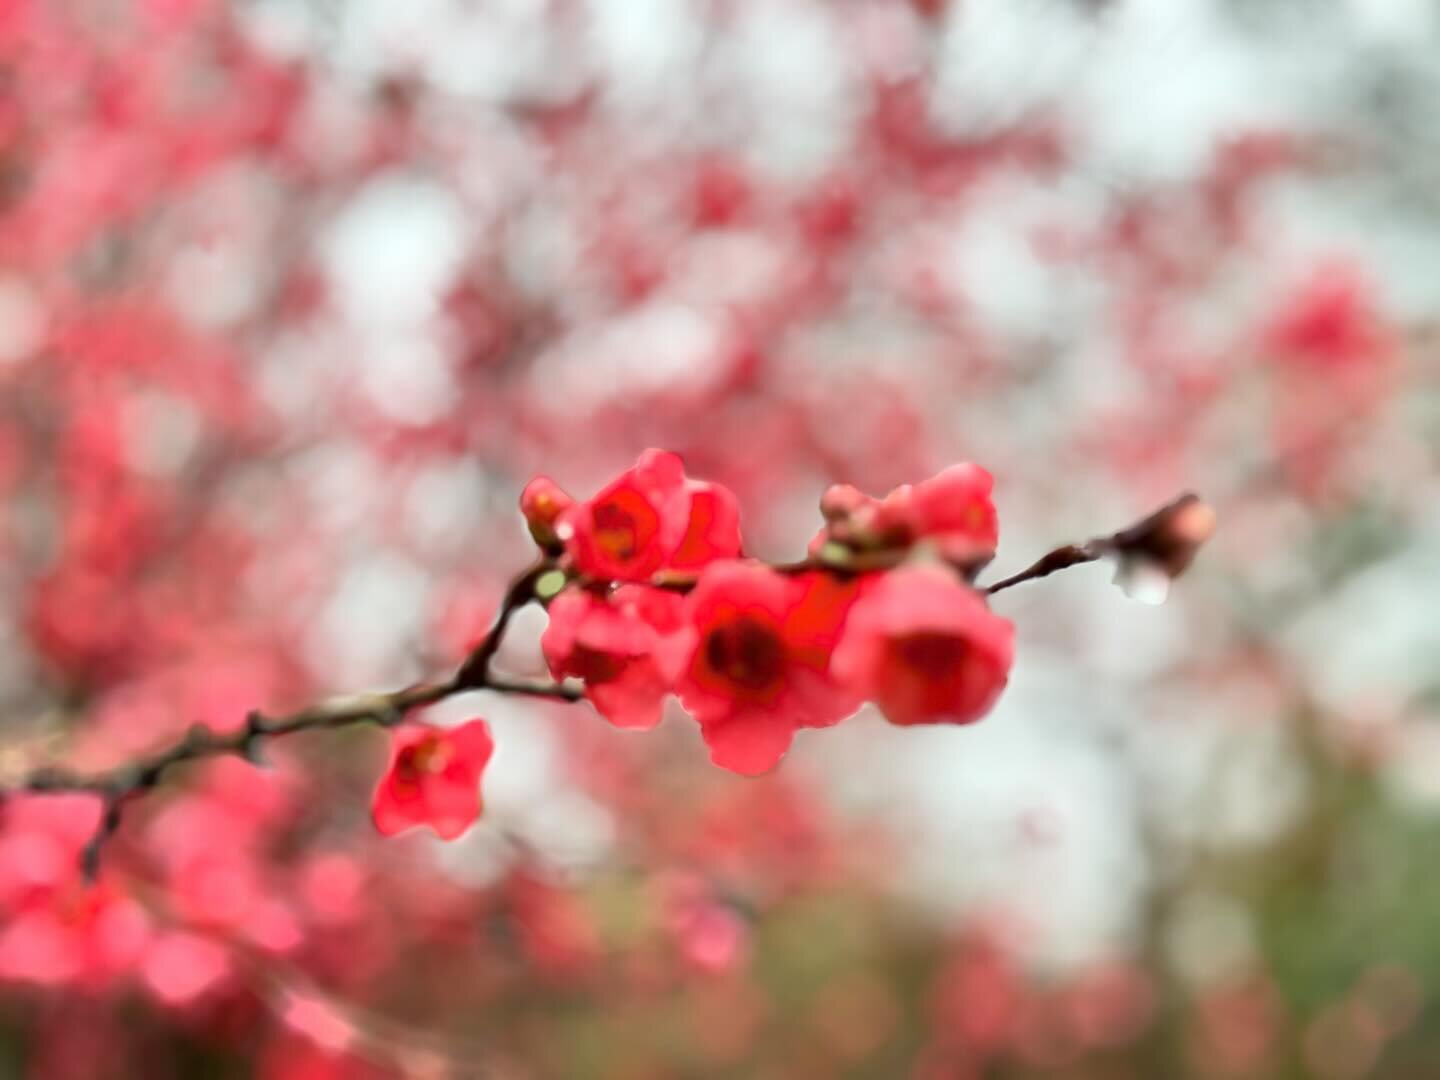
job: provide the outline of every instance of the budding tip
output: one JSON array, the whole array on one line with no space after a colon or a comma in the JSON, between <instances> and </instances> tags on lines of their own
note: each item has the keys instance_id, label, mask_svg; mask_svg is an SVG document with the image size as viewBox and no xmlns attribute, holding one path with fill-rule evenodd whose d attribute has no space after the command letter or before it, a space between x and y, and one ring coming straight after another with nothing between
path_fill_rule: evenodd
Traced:
<instances>
[{"instance_id":1,"label":"budding tip","mask_svg":"<svg viewBox=\"0 0 1440 1080\"><path fill-rule=\"evenodd\" d=\"M1171 522L1171 528L1177 539L1194 546L1198 546L1207 542L1215 533L1218 523L1216 512L1210 505L1197 497L1178 508Z\"/></svg>"}]
</instances>

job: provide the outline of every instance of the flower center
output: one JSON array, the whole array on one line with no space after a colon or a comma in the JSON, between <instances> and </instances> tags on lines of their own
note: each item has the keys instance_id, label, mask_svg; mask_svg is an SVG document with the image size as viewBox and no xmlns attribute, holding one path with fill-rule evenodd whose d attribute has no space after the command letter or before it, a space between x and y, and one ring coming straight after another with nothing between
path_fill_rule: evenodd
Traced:
<instances>
[{"instance_id":1,"label":"flower center","mask_svg":"<svg viewBox=\"0 0 1440 1080\"><path fill-rule=\"evenodd\" d=\"M742 616L711 631L705 642L705 657L710 668L734 684L748 691L762 691L773 687L781 678L785 664L785 647L775 629L752 617Z\"/></svg>"},{"instance_id":2,"label":"flower center","mask_svg":"<svg viewBox=\"0 0 1440 1080\"><path fill-rule=\"evenodd\" d=\"M889 646L889 651L892 658L916 674L932 679L942 678L956 670L964 658L967 648L963 639L947 633L928 631L893 638Z\"/></svg>"},{"instance_id":3,"label":"flower center","mask_svg":"<svg viewBox=\"0 0 1440 1080\"><path fill-rule=\"evenodd\" d=\"M395 771L398 779L407 784L417 784L424 776L441 774L448 765L453 755L450 746L438 736L433 736L405 748L398 755Z\"/></svg>"},{"instance_id":4,"label":"flower center","mask_svg":"<svg viewBox=\"0 0 1440 1080\"><path fill-rule=\"evenodd\" d=\"M619 678L627 668L629 659L622 656L577 645L572 652L569 665L574 674L589 684L596 685L612 682Z\"/></svg>"},{"instance_id":5,"label":"flower center","mask_svg":"<svg viewBox=\"0 0 1440 1080\"><path fill-rule=\"evenodd\" d=\"M633 557L637 549L637 526L633 515L615 503L604 503L594 508L593 515L596 543L611 557L624 560Z\"/></svg>"}]
</instances>

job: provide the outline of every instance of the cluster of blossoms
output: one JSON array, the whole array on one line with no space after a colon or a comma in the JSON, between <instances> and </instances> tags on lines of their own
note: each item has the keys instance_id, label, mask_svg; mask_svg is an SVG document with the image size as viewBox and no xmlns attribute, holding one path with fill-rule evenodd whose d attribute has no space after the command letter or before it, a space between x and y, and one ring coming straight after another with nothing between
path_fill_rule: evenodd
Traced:
<instances>
[{"instance_id":1,"label":"cluster of blossoms","mask_svg":"<svg viewBox=\"0 0 1440 1080\"><path fill-rule=\"evenodd\" d=\"M919 484L901 486L878 500L847 486L833 486L821 500L825 523L803 563L777 567L744 556L736 497L722 486L688 478L678 455L650 449L629 469L587 501L574 500L546 477L533 480L522 493L521 508L550 569L537 580L537 596L548 605L549 624L540 643L550 670L558 680L576 679L597 711L618 728L647 729L659 724L667 698L674 694L699 725L714 764L748 776L776 766L799 729L832 727L871 700L892 724L970 723L987 713L1006 684L1014 653L1013 625L992 612L971 581L994 554L998 531L990 474L975 465L956 465ZM373 817L383 833L428 821L442 837L457 835L479 812L476 782L494 747L482 720L452 730L406 727L397 734L391 767L376 794Z\"/></svg>"}]
</instances>

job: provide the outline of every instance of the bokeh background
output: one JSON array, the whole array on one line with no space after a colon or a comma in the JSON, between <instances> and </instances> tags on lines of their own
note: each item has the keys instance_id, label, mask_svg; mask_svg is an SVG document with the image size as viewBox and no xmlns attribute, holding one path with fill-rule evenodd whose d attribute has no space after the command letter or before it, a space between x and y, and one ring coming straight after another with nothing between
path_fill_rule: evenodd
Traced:
<instances>
[{"instance_id":1,"label":"bokeh background","mask_svg":"<svg viewBox=\"0 0 1440 1080\"><path fill-rule=\"evenodd\" d=\"M458 842L372 836L366 807L386 749L377 731L306 735L273 746L268 770L234 760L188 769L127 814L96 887L83 889L73 868L88 810L67 799L11 799L0 816L0 1075L43 1078L848 1077L1420 1077L1440 1075L1440 717L1436 452L1440 452L1440 6L1411 0L0 0L0 766L9 777L51 760L102 768L175 738L194 722L234 730L247 713L436 674L465 654L530 551L515 499L536 471L585 496L652 445L738 492L751 551L793 559L816 529L818 493L837 480L877 493L966 459L996 474L1004 574L1058 543L1113 530L1189 488L1218 508L1220 533L1162 606L1135 603L1094 565L995 598L1018 628L1018 661L1003 703L977 727L900 730L865 712L831 731L804 732L777 773L750 781L710 768L693 723L677 710L654 734L619 733L581 707L470 695L429 711L432 722L490 718L498 740L482 822ZM502 661L536 674L542 612L528 611Z\"/></svg>"}]
</instances>

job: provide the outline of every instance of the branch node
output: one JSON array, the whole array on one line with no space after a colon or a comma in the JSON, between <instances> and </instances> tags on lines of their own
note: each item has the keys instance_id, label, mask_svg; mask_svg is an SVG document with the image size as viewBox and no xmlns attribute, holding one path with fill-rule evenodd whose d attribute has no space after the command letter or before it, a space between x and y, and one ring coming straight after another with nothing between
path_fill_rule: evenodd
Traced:
<instances>
[{"instance_id":1,"label":"branch node","mask_svg":"<svg viewBox=\"0 0 1440 1080\"><path fill-rule=\"evenodd\" d=\"M265 716L258 710L251 710L246 714L244 731L239 747L239 753L247 762L258 767L265 767L270 765L263 752L263 739L265 735Z\"/></svg>"},{"instance_id":2,"label":"branch node","mask_svg":"<svg viewBox=\"0 0 1440 1080\"><path fill-rule=\"evenodd\" d=\"M376 707L373 714L376 723L383 728L391 728L397 726L405 720L405 712L399 708L391 701L387 700Z\"/></svg>"}]
</instances>

